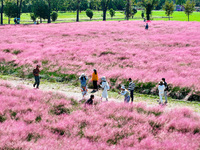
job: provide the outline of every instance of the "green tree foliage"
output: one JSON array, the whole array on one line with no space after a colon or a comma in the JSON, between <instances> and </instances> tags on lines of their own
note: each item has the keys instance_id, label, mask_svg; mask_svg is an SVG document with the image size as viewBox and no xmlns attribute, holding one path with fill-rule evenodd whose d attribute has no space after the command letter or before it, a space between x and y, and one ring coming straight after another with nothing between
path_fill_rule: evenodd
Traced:
<instances>
[{"instance_id":1,"label":"green tree foliage","mask_svg":"<svg viewBox=\"0 0 200 150\"><path fill-rule=\"evenodd\" d=\"M168 0L166 0L165 4L163 6L164 11L165 9L165 13L169 18L170 21L170 15L172 15L174 10L174 6L175 7L172 0L170 3Z\"/></svg>"},{"instance_id":2,"label":"green tree foliage","mask_svg":"<svg viewBox=\"0 0 200 150\"><path fill-rule=\"evenodd\" d=\"M146 15L146 19L149 20L150 20L150 15L152 14L152 10L158 5L159 1L160 0L142 0L140 4L145 8Z\"/></svg>"},{"instance_id":3,"label":"green tree foliage","mask_svg":"<svg viewBox=\"0 0 200 150\"><path fill-rule=\"evenodd\" d=\"M47 4L44 0L34 0L33 7L33 12L35 16L40 18L40 23L42 23L42 19L48 19L49 14L48 10L49 8Z\"/></svg>"},{"instance_id":4,"label":"green tree foliage","mask_svg":"<svg viewBox=\"0 0 200 150\"><path fill-rule=\"evenodd\" d=\"M132 19L137 12L137 9L135 8L133 8L132 11Z\"/></svg>"},{"instance_id":5,"label":"green tree foliage","mask_svg":"<svg viewBox=\"0 0 200 150\"><path fill-rule=\"evenodd\" d=\"M5 6L4 7L4 12L5 14L8 18L8 24L10 24L10 18L14 18L17 17L18 9L17 5L15 4L17 3L11 2L6 2Z\"/></svg>"},{"instance_id":6,"label":"green tree foliage","mask_svg":"<svg viewBox=\"0 0 200 150\"><path fill-rule=\"evenodd\" d=\"M185 4L185 0L176 0L176 4L178 5L182 5Z\"/></svg>"},{"instance_id":7,"label":"green tree foliage","mask_svg":"<svg viewBox=\"0 0 200 150\"><path fill-rule=\"evenodd\" d=\"M32 21L33 19L33 22L35 22L37 18L32 12L30 15Z\"/></svg>"},{"instance_id":8,"label":"green tree foliage","mask_svg":"<svg viewBox=\"0 0 200 150\"><path fill-rule=\"evenodd\" d=\"M58 13L56 12L52 12L51 14L51 18L54 23L56 21L58 17Z\"/></svg>"},{"instance_id":9,"label":"green tree foliage","mask_svg":"<svg viewBox=\"0 0 200 150\"><path fill-rule=\"evenodd\" d=\"M141 16L143 19L144 17L144 11L142 11Z\"/></svg>"},{"instance_id":10,"label":"green tree foliage","mask_svg":"<svg viewBox=\"0 0 200 150\"><path fill-rule=\"evenodd\" d=\"M91 20L93 16L93 11L91 9L87 9L86 12L86 14L90 19Z\"/></svg>"},{"instance_id":11,"label":"green tree foliage","mask_svg":"<svg viewBox=\"0 0 200 150\"><path fill-rule=\"evenodd\" d=\"M185 13L188 17L188 21L189 21L189 17L193 12L194 10L195 12L195 2L193 1L187 0L186 4L184 5L185 9L185 11L184 9Z\"/></svg>"},{"instance_id":12,"label":"green tree foliage","mask_svg":"<svg viewBox=\"0 0 200 150\"><path fill-rule=\"evenodd\" d=\"M109 13L112 19L115 15L115 10L111 8L109 11Z\"/></svg>"}]
</instances>

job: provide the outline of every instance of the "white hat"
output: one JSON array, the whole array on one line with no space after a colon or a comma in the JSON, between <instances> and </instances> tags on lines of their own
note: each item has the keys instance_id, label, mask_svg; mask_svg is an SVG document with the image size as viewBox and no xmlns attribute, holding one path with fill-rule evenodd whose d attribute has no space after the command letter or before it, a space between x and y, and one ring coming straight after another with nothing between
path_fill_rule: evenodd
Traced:
<instances>
[{"instance_id":1,"label":"white hat","mask_svg":"<svg viewBox=\"0 0 200 150\"><path fill-rule=\"evenodd\" d=\"M101 81L106 81L106 77L104 76L100 78L103 80Z\"/></svg>"},{"instance_id":2,"label":"white hat","mask_svg":"<svg viewBox=\"0 0 200 150\"><path fill-rule=\"evenodd\" d=\"M120 86L122 87L120 88L125 90L125 86Z\"/></svg>"},{"instance_id":3,"label":"white hat","mask_svg":"<svg viewBox=\"0 0 200 150\"><path fill-rule=\"evenodd\" d=\"M85 73L82 73L81 76L85 76Z\"/></svg>"}]
</instances>

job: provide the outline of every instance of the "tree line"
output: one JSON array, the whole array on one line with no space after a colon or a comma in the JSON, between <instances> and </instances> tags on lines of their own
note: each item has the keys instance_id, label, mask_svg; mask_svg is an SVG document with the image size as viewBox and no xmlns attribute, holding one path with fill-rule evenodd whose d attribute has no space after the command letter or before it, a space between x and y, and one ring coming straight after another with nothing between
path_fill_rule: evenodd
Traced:
<instances>
[{"instance_id":1,"label":"tree line","mask_svg":"<svg viewBox=\"0 0 200 150\"><path fill-rule=\"evenodd\" d=\"M183 7L190 10L186 13L189 16L194 10L194 6L200 6L200 0L196 0L191 2L188 0L187 1L183 0L0 0L1 2L1 24L3 24L3 13L5 13L8 18L8 22L10 22L10 18L20 18L21 13L31 13L31 19L33 20L37 18L40 18L41 23L43 19L47 19L49 24L53 19L53 21L57 18L58 14L55 12L61 11L65 12L66 11L76 11L77 13L76 17L76 21L79 21L79 13L88 9L88 11L91 17L91 10L102 10L103 12L103 19L105 22L106 18L106 14L107 10L122 10L125 12L125 16L127 20L132 16L132 18L137 11L136 7L144 10L143 15L144 16L145 16L147 20L150 20L152 10L155 9L160 10L158 9L163 9L165 10L167 15L170 16L173 12L175 6L173 5L177 4L182 5L188 5ZM191 10L191 4L193 8Z\"/></svg>"}]
</instances>

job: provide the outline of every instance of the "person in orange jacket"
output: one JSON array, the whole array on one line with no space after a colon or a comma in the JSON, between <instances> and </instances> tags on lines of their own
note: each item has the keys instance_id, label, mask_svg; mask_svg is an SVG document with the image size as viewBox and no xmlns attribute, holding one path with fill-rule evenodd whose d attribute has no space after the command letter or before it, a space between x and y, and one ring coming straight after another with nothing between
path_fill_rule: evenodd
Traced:
<instances>
[{"instance_id":1,"label":"person in orange jacket","mask_svg":"<svg viewBox=\"0 0 200 150\"><path fill-rule=\"evenodd\" d=\"M97 83L98 81L98 74L96 69L92 70L94 71L92 75L93 87L93 91L91 92L96 92L98 89Z\"/></svg>"}]
</instances>

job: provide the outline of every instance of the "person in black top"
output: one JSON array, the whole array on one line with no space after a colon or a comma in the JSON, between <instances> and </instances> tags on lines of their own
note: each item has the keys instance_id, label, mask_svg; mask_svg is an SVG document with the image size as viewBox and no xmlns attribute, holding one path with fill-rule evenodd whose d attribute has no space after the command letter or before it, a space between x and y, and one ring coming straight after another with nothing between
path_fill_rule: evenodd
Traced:
<instances>
[{"instance_id":1,"label":"person in black top","mask_svg":"<svg viewBox=\"0 0 200 150\"><path fill-rule=\"evenodd\" d=\"M35 83L33 85L34 88L36 86L36 88L39 88L39 84L40 84L40 77L39 77L40 70L39 70L39 65L36 66L36 69L33 70L33 74L35 79ZM37 85L37 86L36 86Z\"/></svg>"},{"instance_id":2,"label":"person in black top","mask_svg":"<svg viewBox=\"0 0 200 150\"><path fill-rule=\"evenodd\" d=\"M85 105L93 105L94 95L92 95L91 94L90 99L88 99L85 103Z\"/></svg>"},{"instance_id":3,"label":"person in black top","mask_svg":"<svg viewBox=\"0 0 200 150\"><path fill-rule=\"evenodd\" d=\"M168 85L166 81L165 82L165 78L162 78L162 80L164 83L165 89L164 93L165 99L165 104L167 104L168 103L167 98L167 93L169 89L168 90Z\"/></svg>"}]
</instances>

